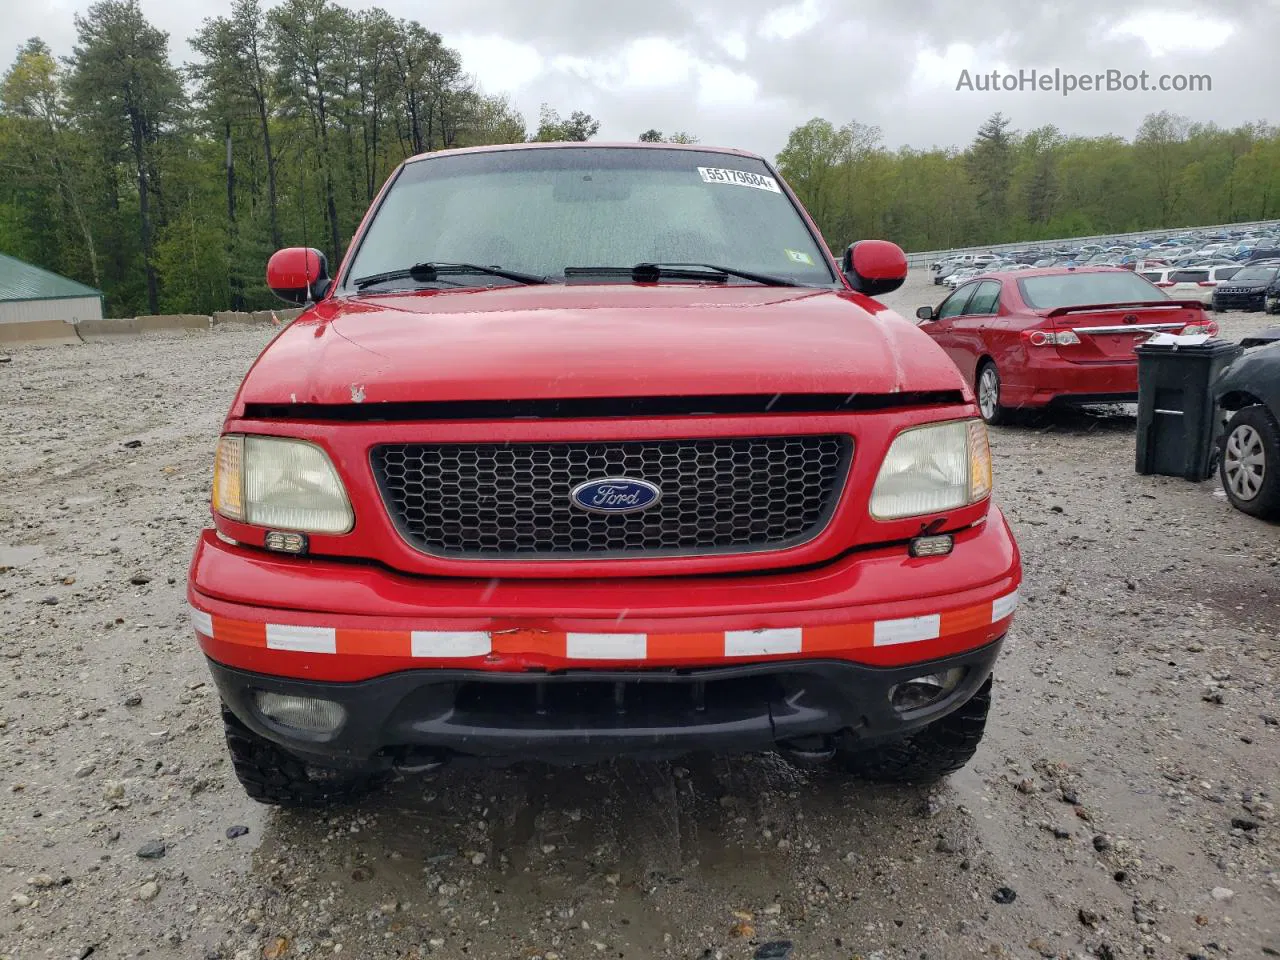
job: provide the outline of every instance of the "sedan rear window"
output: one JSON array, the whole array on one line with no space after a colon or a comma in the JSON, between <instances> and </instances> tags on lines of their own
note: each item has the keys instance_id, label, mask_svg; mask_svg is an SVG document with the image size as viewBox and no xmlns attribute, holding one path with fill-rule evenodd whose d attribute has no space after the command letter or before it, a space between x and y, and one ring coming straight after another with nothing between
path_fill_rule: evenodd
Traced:
<instances>
[{"instance_id":1,"label":"sedan rear window","mask_svg":"<svg viewBox=\"0 0 1280 960\"><path fill-rule=\"evenodd\" d=\"M1110 272L1083 272L1024 278L1017 280L1023 299L1032 308L1041 309L1098 304L1133 303L1168 300L1167 294L1144 278L1128 271Z\"/></svg>"}]
</instances>

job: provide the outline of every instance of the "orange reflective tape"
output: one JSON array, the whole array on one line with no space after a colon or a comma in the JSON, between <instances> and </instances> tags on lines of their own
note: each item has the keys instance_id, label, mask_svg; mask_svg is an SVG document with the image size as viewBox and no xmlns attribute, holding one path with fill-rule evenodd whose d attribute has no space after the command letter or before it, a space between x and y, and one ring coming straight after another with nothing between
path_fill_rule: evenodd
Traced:
<instances>
[{"instance_id":1,"label":"orange reflective tape","mask_svg":"<svg viewBox=\"0 0 1280 960\"><path fill-rule=\"evenodd\" d=\"M647 659L685 660L690 659L723 659L725 655L725 639L723 631L703 633L661 634L649 634L647 640Z\"/></svg>"},{"instance_id":2,"label":"orange reflective tape","mask_svg":"<svg viewBox=\"0 0 1280 960\"><path fill-rule=\"evenodd\" d=\"M340 655L371 655L401 657L409 656L411 652L410 632L337 628L336 633L336 652Z\"/></svg>"},{"instance_id":3,"label":"orange reflective tape","mask_svg":"<svg viewBox=\"0 0 1280 960\"><path fill-rule=\"evenodd\" d=\"M940 615L940 636L946 636L981 629L992 625L992 603L986 603L970 607L944 612Z\"/></svg>"},{"instance_id":4,"label":"orange reflective tape","mask_svg":"<svg viewBox=\"0 0 1280 960\"><path fill-rule=\"evenodd\" d=\"M266 625L258 622L236 620L224 618L214 615L212 617L214 636L216 640L235 644L262 648L266 647Z\"/></svg>"},{"instance_id":5,"label":"orange reflective tape","mask_svg":"<svg viewBox=\"0 0 1280 960\"><path fill-rule=\"evenodd\" d=\"M566 634L562 632L518 628L507 630L493 630L490 634L492 642L492 653L496 655L510 655L535 654L566 659Z\"/></svg>"},{"instance_id":6,"label":"orange reflective tape","mask_svg":"<svg viewBox=\"0 0 1280 960\"><path fill-rule=\"evenodd\" d=\"M870 623L803 627L802 634L802 652L806 653L837 652L872 647L874 639L874 625Z\"/></svg>"}]
</instances>

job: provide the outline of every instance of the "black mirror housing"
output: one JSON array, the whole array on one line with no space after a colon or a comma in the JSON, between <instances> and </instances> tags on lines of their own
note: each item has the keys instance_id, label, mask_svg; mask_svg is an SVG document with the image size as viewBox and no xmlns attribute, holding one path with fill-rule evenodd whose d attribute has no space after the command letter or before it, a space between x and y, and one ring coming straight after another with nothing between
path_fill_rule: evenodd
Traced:
<instances>
[{"instance_id":1,"label":"black mirror housing","mask_svg":"<svg viewBox=\"0 0 1280 960\"><path fill-rule=\"evenodd\" d=\"M919 320L927 322L935 320L935 317L932 306L926 305L918 308L915 315Z\"/></svg>"}]
</instances>

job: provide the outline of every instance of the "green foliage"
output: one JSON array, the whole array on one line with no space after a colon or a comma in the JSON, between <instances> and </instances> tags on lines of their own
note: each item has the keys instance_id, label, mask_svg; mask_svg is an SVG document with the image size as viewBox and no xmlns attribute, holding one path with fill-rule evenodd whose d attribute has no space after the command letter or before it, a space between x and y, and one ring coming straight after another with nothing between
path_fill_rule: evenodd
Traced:
<instances>
[{"instance_id":1,"label":"green foliage","mask_svg":"<svg viewBox=\"0 0 1280 960\"><path fill-rule=\"evenodd\" d=\"M63 67L38 38L24 45L0 81L0 250L101 288L113 316L153 311L204 312L232 307L255 309L275 304L263 280L265 260L279 246L306 244L324 249L335 266L377 191L400 162L414 154L452 147L526 141L525 121L505 98L486 95L464 69L459 55L435 32L374 7L356 13L330 0L285 0L269 11L257 0L232 0L224 15L207 19L191 39L196 61L179 70L169 61L168 36L147 22L136 0L100 0L76 18L77 44ZM559 134L579 140L595 135L599 123L579 111L564 120L550 111Z\"/></svg>"},{"instance_id":2,"label":"green foliage","mask_svg":"<svg viewBox=\"0 0 1280 960\"><path fill-rule=\"evenodd\" d=\"M545 103L541 106L539 127L531 139L540 142L580 142L588 140L599 131L600 122L582 111L574 111L568 119L563 119L557 111Z\"/></svg>"},{"instance_id":3,"label":"green foliage","mask_svg":"<svg viewBox=\"0 0 1280 960\"><path fill-rule=\"evenodd\" d=\"M683 131L677 131L668 137L663 135L661 131L652 128L642 133L638 138L640 142L652 142L657 143L662 142L684 144L695 144L699 142L698 138Z\"/></svg>"},{"instance_id":4,"label":"green foliage","mask_svg":"<svg viewBox=\"0 0 1280 960\"><path fill-rule=\"evenodd\" d=\"M1262 122L1230 130L1195 124L1169 113L1152 114L1143 121L1131 143L1115 136L1073 138L1049 125L1018 134L999 112L983 123L965 150L887 150L877 129L853 122L840 127L818 117L794 129L777 159L779 169L811 212L834 251L867 236L892 239L910 251L1276 218L1280 217L1280 130Z\"/></svg>"},{"instance_id":5,"label":"green foliage","mask_svg":"<svg viewBox=\"0 0 1280 960\"><path fill-rule=\"evenodd\" d=\"M262 308L274 303L262 280L266 258L281 245L319 246L336 266L379 186L405 157L446 148L527 141L584 141L596 136L601 123L588 113L542 107L533 133L507 99L485 94L440 34L375 7L354 11L334 0L279 0L268 10L261 0L231 0L223 15L207 19L191 39L196 61L177 69L169 59L169 37L145 20L138 0L99 0L74 19L78 38L71 56L61 64L39 38L24 43L0 81L0 249L104 290L114 316L153 311L205 312L229 307ZM1280 217L1280 130L1263 122L1228 130L1161 112L1146 118L1133 137L1072 137L1050 126L1019 133L999 113L985 122L965 149L888 149L877 127L815 118L793 129L777 163L836 249L861 237L882 236L917 249ZM638 138L647 142L698 143L693 135L649 129Z\"/></svg>"}]
</instances>

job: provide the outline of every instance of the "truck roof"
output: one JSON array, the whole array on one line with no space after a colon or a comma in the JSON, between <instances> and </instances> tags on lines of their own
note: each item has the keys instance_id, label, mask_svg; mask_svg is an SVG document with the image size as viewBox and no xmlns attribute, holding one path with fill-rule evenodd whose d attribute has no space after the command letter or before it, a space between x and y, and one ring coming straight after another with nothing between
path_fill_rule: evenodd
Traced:
<instances>
[{"instance_id":1,"label":"truck roof","mask_svg":"<svg viewBox=\"0 0 1280 960\"><path fill-rule=\"evenodd\" d=\"M685 150L742 157L760 160L765 159L754 153L740 149L693 144L636 142L557 141L553 142L535 142L488 145L426 152L408 158L405 162L411 163L435 157L472 153L502 152L506 151L575 148L608 148Z\"/></svg>"}]
</instances>

